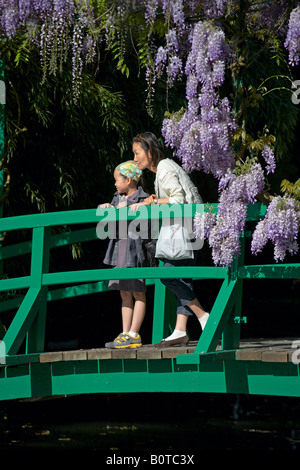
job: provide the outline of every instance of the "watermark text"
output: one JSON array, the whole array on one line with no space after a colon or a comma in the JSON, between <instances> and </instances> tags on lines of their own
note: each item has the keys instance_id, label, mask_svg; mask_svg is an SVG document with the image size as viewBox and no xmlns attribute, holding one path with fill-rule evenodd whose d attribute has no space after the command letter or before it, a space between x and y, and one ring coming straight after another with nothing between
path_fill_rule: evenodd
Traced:
<instances>
[{"instance_id":1,"label":"watermark text","mask_svg":"<svg viewBox=\"0 0 300 470\"><path fill-rule=\"evenodd\" d=\"M0 340L0 364L6 364L6 346L4 341Z\"/></svg>"},{"instance_id":2,"label":"watermark text","mask_svg":"<svg viewBox=\"0 0 300 470\"><path fill-rule=\"evenodd\" d=\"M2 80L0 80L0 105L5 105L6 103L6 86L4 81Z\"/></svg>"},{"instance_id":3,"label":"watermark text","mask_svg":"<svg viewBox=\"0 0 300 470\"><path fill-rule=\"evenodd\" d=\"M115 453L111 456L106 458L106 465L122 465L131 466L136 469L140 464L146 463L152 465L171 465L169 464L178 465L191 465L195 464L194 459L194 455L184 454L151 454L146 458L139 456L132 457L130 456L117 456Z\"/></svg>"},{"instance_id":4,"label":"watermark text","mask_svg":"<svg viewBox=\"0 0 300 470\"><path fill-rule=\"evenodd\" d=\"M117 209L113 208L104 208L98 207L96 214L101 219L97 224L96 231L97 237L102 240L108 239L112 240L126 238L148 240L158 239L161 227L179 224L185 229L186 240L188 249L197 250L202 248L203 244L203 240L195 237L193 226L193 215L191 205L169 204L171 205L164 204L157 206L140 206L136 211L131 213L131 217L128 219L128 208ZM203 214L203 204L196 204L196 213ZM180 230L176 233L183 233Z\"/></svg>"},{"instance_id":5,"label":"watermark text","mask_svg":"<svg viewBox=\"0 0 300 470\"><path fill-rule=\"evenodd\" d=\"M300 80L297 80L292 83L292 89L295 90L292 94L292 100L293 104L298 105L300 102L300 98L297 97L300 95Z\"/></svg>"},{"instance_id":6,"label":"watermark text","mask_svg":"<svg viewBox=\"0 0 300 470\"><path fill-rule=\"evenodd\" d=\"M292 348L297 350L293 352L292 357L292 362L295 364L299 364L300 362L300 340L296 340L292 342Z\"/></svg>"}]
</instances>

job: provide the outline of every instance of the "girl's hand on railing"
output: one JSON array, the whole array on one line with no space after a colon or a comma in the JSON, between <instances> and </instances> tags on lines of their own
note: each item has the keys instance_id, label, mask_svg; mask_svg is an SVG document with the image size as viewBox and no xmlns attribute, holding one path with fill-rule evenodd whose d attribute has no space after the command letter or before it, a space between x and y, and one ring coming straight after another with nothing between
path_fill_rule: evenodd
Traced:
<instances>
[{"instance_id":1,"label":"girl's hand on railing","mask_svg":"<svg viewBox=\"0 0 300 470\"><path fill-rule=\"evenodd\" d=\"M98 208L104 208L102 209L108 208L115 207L113 206L109 203L104 203L99 205L98 204Z\"/></svg>"},{"instance_id":2,"label":"girl's hand on railing","mask_svg":"<svg viewBox=\"0 0 300 470\"><path fill-rule=\"evenodd\" d=\"M147 205L149 204L145 204L145 199L144 201L139 203L135 203L129 206L130 207L132 212L137 212L135 211L139 209L139 207Z\"/></svg>"},{"instance_id":3,"label":"girl's hand on railing","mask_svg":"<svg viewBox=\"0 0 300 470\"><path fill-rule=\"evenodd\" d=\"M116 207L118 209L123 208L121 207L126 207L127 205L128 204L124 201L120 202Z\"/></svg>"}]
</instances>

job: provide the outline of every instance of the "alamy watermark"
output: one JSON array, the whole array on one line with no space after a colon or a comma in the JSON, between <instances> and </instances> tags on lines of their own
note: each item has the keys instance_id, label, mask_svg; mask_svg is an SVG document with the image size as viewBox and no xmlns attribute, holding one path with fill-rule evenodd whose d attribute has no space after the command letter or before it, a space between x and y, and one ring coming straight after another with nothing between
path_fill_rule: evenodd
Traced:
<instances>
[{"instance_id":1,"label":"alamy watermark","mask_svg":"<svg viewBox=\"0 0 300 470\"><path fill-rule=\"evenodd\" d=\"M0 364L6 364L6 346L4 341L0 340Z\"/></svg>"},{"instance_id":2,"label":"alamy watermark","mask_svg":"<svg viewBox=\"0 0 300 470\"><path fill-rule=\"evenodd\" d=\"M292 94L292 100L293 104L298 105L300 102L300 96L298 99L298 97L300 94L300 80L297 80L292 83L292 89L295 90Z\"/></svg>"},{"instance_id":3,"label":"alamy watermark","mask_svg":"<svg viewBox=\"0 0 300 470\"><path fill-rule=\"evenodd\" d=\"M4 81L2 80L0 80L0 103L1 105L5 105L6 103L6 86Z\"/></svg>"},{"instance_id":4,"label":"alamy watermark","mask_svg":"<svg viewBox=\"0 0 300 470\"><path fill-rule=\"evenodd\" d=\"M299 364L300 362L300 340L296 340L292 342L292 348L297 350L293 352L292 357L292 362L295 364Z\"/></svg>"},{"instance_id":5,"label":"alamy watermark","mask_svg":"<svg viewBox=\"0 0 300 470\"><path fill-rule=\"evenodd\" d=\"M203 240L195 237L193 226L193 216L191 204L171 204L169 205L163 204L155 206L140 206L135 212L131 212L133 217L128 218L128 210L120 209L102 208L98 207L96 213L101 219L98 223L96 229L97 237L102 240L127 238L136 239L141 238L142 240L157 239L159 235L160 225L164 227L172 225L178 224L185 228L186 240L188 249L197 250L202 248L203 244ZM204 209L202 204L196 204L196 213L203 214ZM177 231L179 238L183 231ZM120 217L120 211L122 211L122 217ZM150 214L147 212L150 208ZM159 223L161 218L161 224Z\"/></svg>"}]
</instances>

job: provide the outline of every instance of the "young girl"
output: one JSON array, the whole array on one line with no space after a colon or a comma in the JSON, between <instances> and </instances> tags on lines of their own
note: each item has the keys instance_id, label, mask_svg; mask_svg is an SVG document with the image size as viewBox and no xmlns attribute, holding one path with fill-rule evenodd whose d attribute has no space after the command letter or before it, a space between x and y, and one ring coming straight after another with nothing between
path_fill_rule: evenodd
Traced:
<instances>
[{"instance_id":1,"label":"young girl","mask_svg":"<svg viewBox=\"0 0 300 470\"><path fill-rule=\"evenodd\" d=\"M142 279L130 279L128 280L111 280L109 283L109 289L120 291L122 305L121 307L123 332L116 337L113 341L105 344L105 348L136 348L141 346L142 342L139 333L141 326L145 316L146 306L145 281ZM142 175L142 172L134 161L127 161L117 166L114 172L115 186L117 190L114 195L111 203L105 203L100 205L101 208L116 207L117 209L144 201L149 196L138 184ZM141 239L136 237L131 238L129 232L126 238L121 238L111 239L104 259L104 263L119 268L144 266L146 259Z\"/></svg>"}]
</instances>

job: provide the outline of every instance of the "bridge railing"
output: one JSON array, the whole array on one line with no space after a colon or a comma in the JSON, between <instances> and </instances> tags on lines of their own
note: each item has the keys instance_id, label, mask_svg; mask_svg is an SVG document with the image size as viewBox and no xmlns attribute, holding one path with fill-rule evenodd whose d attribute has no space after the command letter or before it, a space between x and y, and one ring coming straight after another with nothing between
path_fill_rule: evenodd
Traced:
<instances>
[{"instance_id":1,"label":"bridge railing","mask_svg":"<svg viewBox=\"0 0 300 470\"><path fill-rule=\"evenodd\" d=\"M30 274L0 280L0 293L26 291L26 295L16 295L0 302L0 319L2 313L16 308L16 312L7 330L0 324L6 355L17 355L24 340L26 340L25 354L44 352L47 308L47 302L74 296L106 291L108 280L117 279L131 279L144 278L147 284L154 284L154 296L152 342L158 342L174 327L176 310L173 294L159 280L163 278L186 277L197 279L217 279L223 281L210 314L209 319L196 347L195 354L213 352L222 337L222 349L233 349L239 347L241 316L242 288L244 279L283 278L300 278L300 263L244 266L244 253L235 261L230 269L211 266L202 266L165 268L161 265L157 267L129 268L101 268L56 272L49 272L50 251L59 247L86 241L97 240L96 228L99 223L115 223L137 219L149 221L157 220L161 222L168 213L159 206L144 206L142 211L134 213L129 208L100 210L91 209L27 215L0 219L0 233L18 230L32 231L31 240L1 247L0 262L4 263L8 259L26 254L31 254ZM183 217L192 218L199 208L204 211L210 210L217 211L217 205L191 205L181 205ZM266 207L257 203L248 207L247 221L260 220L264 216ZM74 230L53 233L52 228L76 226Z\"/></svg>"}]
</instances>

